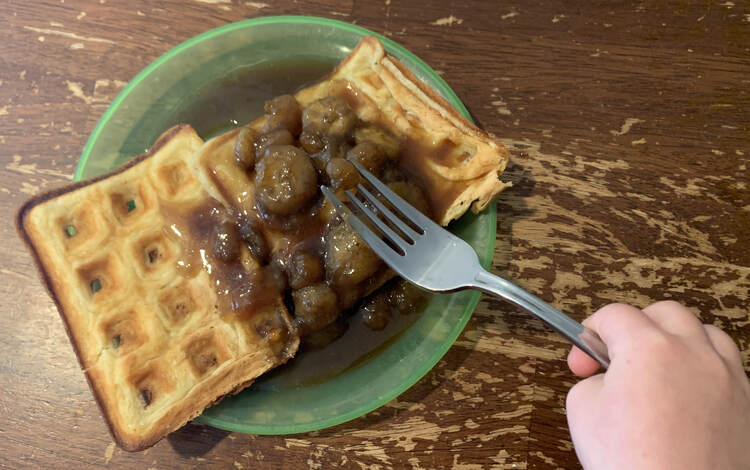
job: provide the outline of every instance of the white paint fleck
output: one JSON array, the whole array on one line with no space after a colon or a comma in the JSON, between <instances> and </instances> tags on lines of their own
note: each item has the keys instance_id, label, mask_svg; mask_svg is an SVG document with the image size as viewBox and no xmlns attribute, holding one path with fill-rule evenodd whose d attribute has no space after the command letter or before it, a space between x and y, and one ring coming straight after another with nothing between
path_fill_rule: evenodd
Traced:
<instances>
[{"instance_id":1,"label":"white paint fleck","mask_svg":"<svg viewBox=\"0 0 750 470\"><path fill-rule=\"evenodd\" d=\"M68 89L72 92L74 96L83 100L87 104L91 104L93 98L85 95L82 90L82 84L77 82L66 81Z\"/></svg>"},{"instance_id":2,"label":"white paint fleck","mask_svg":"<svg viewBox=\"0 0 750 470\"><path fill-rule=\"evenodd\" d=\"M637 140L631 141L631 145L641 145L646 143L646 139L644 138L642 138Z\"/></svg>"},{"instance_id":3,"label":"white paint fleck","mask_svg":"<svg viewBox=\"0 0 750 470\"><path fill-rule=\"evenodd\" d=\"M744 152L738 149L736 149L735 152L737 155L742 156L744 155Z\"/></svg>"},{"instance_id":4,"label":"white paint fleck","mask_svg":"<svg viewBox=\"0 0 750 470\"><path fill-rule=\"evenodd\" d=\"M24 70L19 73L19 77L21 80L25 80L26 72L25 70Z\"/></svg>"},{"instance_id":5,"label":"white paint fleck","mask_svg":"<svg viewBox=\"0 0 750 470\"><path fill-rule=\"evenodd\" d=\"M49 26L58 27L63 27L63 24L61 23L52 21L52 22L48 23L51 25Z\"/></svg>"},{"instance_id":6,"label":"white paint fleck","mask_svg":"<svg viewBox=\"0 0 750 470\"><path fill-rule=\"evenodd\" d=\"M138 10L137 9L136 14L139 16L146 16L142 11Z\"/></svg>"},{"instance_id":7,"label":"white paint fleck","mask_svg":"<svg viewBox=\"0 0 750 470\"><path fill-rule=\"evenodd\" d=\"M86 12L82 11L76 16L77 21L82 19L86 16Z\"/></svg>"},{"instance_id":8,"label":"white paint fleck","mask_svg":"<svg viewBox=\"0 0 750 470\"><path fill-rule=\"evenodd\" d=\"M62 31L47 29L39 28L28 26L24 26L24 29L35 32L53 35L57 35L74 39L93 42L105 43L114 44L114 41L109 40L101 38L80 36L74 33Z\"/></svg>"},{"instance_id":9,"label":"white paint fleck","mask_svg":"<svg viewBox=\"0 0 750 470\"><path fill-rule=\"evenodd\" d=\"M84 44L79 42L77 43L73 43L68 47L72 50L77 50L82 49L84 48Z\"/></svg>"},{"instance_id":10,"label":"white paint fleck","mask_svg":"<svg viewBox=\"0 0 750 470\"><path fill-rule=\"evenodd\" d=\"M514 11L510 11L512 12L502 15L501 14L501 19L504 20L518 16L518 12Z\"/></svg>"},{"instance_id":11,"label":"white paint fleck","mask_svg":"<svg viewBox=\"0 0 750 470\"><path fill-rule=\"evenodd\" d=\"M557 23L561 21L562 19L566 18L566 15L562 14L558 15L554 15L551 21L553 22L551 23Z\"/></svg>"},{"instance_id":12,"label":"white paint fleck","mask_svg":"<svg viewBox=\"0 0 750 470\"><path fill-rule=\"evenodd\" d=\"M620 131L610 130L611 135L620 136L628 133L634 124L646 122L642 120L637 118L626 118L625 121L621 127Z\"/></svg>"},{"instance_id":13,"label":"white paint fleck","mask_svg":"<svg viewBox=\"0 0 750 470\"><path fill-rule=\"evenodd\" d=\"M727 1L723 3L718 6L724 6L728 8L729 9L733 8L735 5L735 3L731 1Z\"/></svg>"},{"instance_id":14,"label":"white paint fleck","mask_svg":"<svg viewBox=\"0 0 750 470\"><path fill-rule=\"evenodd\" d=\"M408 461L412 468L412 470L425 470L425 468L420 465L420 460L416 457L412 457L408 459Z\"/></svg>"},{"instance_id":15,"label":"white paint fleck","mask_svg":"<svg viewBox=\"0 0 750 470\"><path fill-rule=\"evenodd\" d=\"M463 23L463 19L450 15L450 16L437 19L436 21L429 23L432 25L442 26L446 25L451 26L455 24L459 25Z\"/></svg>"},{"instance_id":16,"label":"white paint fleck","mask_svg":"<svg viewBox=\"0 0 750 470\"><path fill-rule=\"evenodd\" d=\"M260 9L265 8L269 6L267 3L257 2L245 2L245 5L253 8Z\"/></svg>"},{"instance_id":17,"label":"white paint fleck","mask_svg":"<svg viewBox=\"0 0 750 470\"><path fill-rule=\"evenodd\" d=\"M115 448L115 443L111 442L107 447L105 451L105 464L109 464L113 456L113 455Z\"/></svg>"},{"instance_id":18,"label":"white paint fleck","mask_svg":"<svg viewBox=\"0 0 750 470\"><path fill-rule=\"evenodd\" d=\"M231 0L193 0L200 3L213 4L220 4L231 3Z\"/></svg>"},{"instance_id":19,"label":"white paint fleck","mask_svg":"<svg viewBox=\"0 0 750 470\"><path fill-rule=\"evenodd\" d=\"M233 462L234 467L240 470L244 469L244 467L240 462L236 461Z\"/></svg>"},{"instance_id":20,"label":"white paint fleck","mask_svg":"<svg viewBox=\"0 0 750 470\"><path fill-rule=\"evenodd\" d=\"M7 105L0 108L0 116L7 115L9 114L8 110L8 106Z\"/></svg>"},{"instance_id":21,"label":"white paint fleck","mask_svg":"<svg viewBox=\"0 0 750 470\"><path fill-rule=\"evenodd\" d=\"M37 194L39 191L39 187L31 184L25 181L22 182L22 186L20 189L21 192L26 194L33 195Z\"/></svg>"},{"instance_id":22,"label":"white paint fleck","mask_svg":"<svg viewBox=\"0 0 750 470\"><path fill-rule=\"evenodd\" d=\"M26 164L21 164L22 158L20 155L13 155L13 162L7 164L5 168L7 170L19 173L33 175L48 175L63 178L68 180L72 179L72 174L66 174L56 170L48 169L38 169L36 163Z\"/></svg>"},{"instance_id":23,"label":"white paint fleck","mask_svg":"<svg viewBox=\"0 0 750 470\"><path fill-rule=\"evenodd\" d=\"M496 106L496 110L499 114L504 115L510 115L511 113L510 109L507 107L507 103L500 99L501 100L496 100L491 102L492 106Z\"/></svg>"},{"instance_id":24,"label":"white paint fleck","mask_svg":"<svg viewBox=\"0 0 750 470\"><path fill-rule=\"evenodd\" d=\"M724 152L720 150L716 149L712 149L711 152L715 155L719 156L724 155Z\"/></svg>"},{"instance_id":25,"label":"white paint fleck","mask_svg":"<svg viewBox=\"0 0 750 470\"><path fill-rule=\"evenodd\" d=\"M39 42L43 42L45 41L45 37L43 36L39 36L38 39Z\"/></svg>"},{"instance_id":26,"label":"white paint fleck","mask_svg":"<svg viewBox=\"0 0 750 470\"><path fill-rule=\"evenodd\" d=\"M453 457L453 463L451 469L454 470L482 470L484 467L480 464L467 464L459 463L458 460L460 454L454 452Z\"/></svg>"}]
</instances>

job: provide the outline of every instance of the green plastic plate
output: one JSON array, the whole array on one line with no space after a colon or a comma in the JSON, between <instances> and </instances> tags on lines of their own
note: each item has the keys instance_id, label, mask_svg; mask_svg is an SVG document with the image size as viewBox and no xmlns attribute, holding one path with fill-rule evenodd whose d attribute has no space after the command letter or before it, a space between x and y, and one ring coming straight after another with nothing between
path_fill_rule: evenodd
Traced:
<instances>
[{"instance_id":1,"label":"green plastic plate","mask_svg":"<svg viewBox=\"0 0 750 470\"><path fill-rule=\"evenodd\" d=\"M204 139L246 122L261 114L263 100L284 93L293 92L334 65L346 56L364 35L376 35L390 54L396 57L470 119L468 112L452 90L431 68L413 54L391 40L360 27L329 19L290 16L257 18L226 25L199 35L177 46L146 67L118 95L99 121L85 146L75 173L76 180L89 178L107 172L148 148L163 131L177 122L191 123ZM301 354L291 363L260 379L248 389L204 411L197 421L226 430L257 434L293 434L330 427L364 415L398 396L425 375L449 349L468 321L478 301L479 292L466 291L447 295L433 295L423 313L393 322L395 326L379 336L377 342L361 340L368 332L353 327L328 349L308 354ZM486 267L492 258L496 229L495 204L479 215L466 215L450 228L473 246ZM296 74L294 64L309 64L309 74ZM223 94L222 88L231 88L231 93Z\"/></svg>"}]
</instances>

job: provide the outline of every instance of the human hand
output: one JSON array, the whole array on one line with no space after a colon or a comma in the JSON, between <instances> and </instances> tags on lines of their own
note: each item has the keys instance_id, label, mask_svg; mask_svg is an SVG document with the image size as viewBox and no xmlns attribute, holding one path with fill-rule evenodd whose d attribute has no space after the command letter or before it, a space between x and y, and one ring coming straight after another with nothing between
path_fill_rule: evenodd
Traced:
<instances>
[{"instance_id":1,"label":"human hand","mask_svg":"<svg viewBox=\"0 0 750 470\"><path fill-rule=\"evenodd\" d=\"M739 350L730 337L713 325L704 325L688 310L677 302L667 301L654 304L642 310L625 304L611 304L598 311L584 323L597 332L608 347L611 363L606 373L596 375L599 365L575 346L568 355L568 365L576 375L587 378L572 387L567 396L567 417L576 452L584 468L591 470L618 469L750 469L750 384L743 368Z\"/></svg>"}]
</instances>

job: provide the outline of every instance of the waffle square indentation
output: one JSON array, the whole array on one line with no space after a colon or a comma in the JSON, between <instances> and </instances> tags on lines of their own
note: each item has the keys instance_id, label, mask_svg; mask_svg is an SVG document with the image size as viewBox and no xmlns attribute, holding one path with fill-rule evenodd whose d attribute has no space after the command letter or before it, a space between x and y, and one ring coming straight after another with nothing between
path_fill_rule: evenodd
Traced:
<instances>
[{"instance_id":1,"label":"waffle square indentation","mask_svg":"<svg viewBox=\"0 0 750 470\"><path fill-rule=\"evenodd\" d=\"M102 322L101 329L104 338L105 346L110 346L118 355L124 355L133 351L148 341L147 334L143 330L140 316L136 310L132 309L128 309L121 313L117 314Z\"/></svg>"},{"instance_id":2,"label":"waffle square indentation","mask_svg":"<svg viewBox=\"0 0 750 470\"><path fill-rule=\"evenodd\" d=\"M184 351L189 361L194 374L199 377L204 375L225 361L230 357L229 353L216 340L214 332L208 332L193 339L185 346Z\"/></svg>"}]
</instances>

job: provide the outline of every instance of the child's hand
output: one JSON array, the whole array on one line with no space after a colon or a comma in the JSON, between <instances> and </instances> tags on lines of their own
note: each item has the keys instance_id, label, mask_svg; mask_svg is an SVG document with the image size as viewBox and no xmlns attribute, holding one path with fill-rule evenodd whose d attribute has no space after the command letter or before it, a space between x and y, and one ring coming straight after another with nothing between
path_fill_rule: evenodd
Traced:
<instances>
[{"instance_id":1,"label":"child's hand","mask_svg":"<svg viewBox=\"0 0 750 470\"><path fill-rule=\"evenodd\" d=\"M587 377L572 388L567 396L567 416L576 451L583 466L591 470L616 469L750 469L750 384L743 368L739 351L730 337L716 327L702 324L691 312L676 302L667 301L654 304L642 310L628 305L614 304L602 308L584 323L598 333L609 348L611 367L603 374L593 375L599 366L575 346L568 356L569 367L576 375Z\"/></svg>"}]
</instances>

